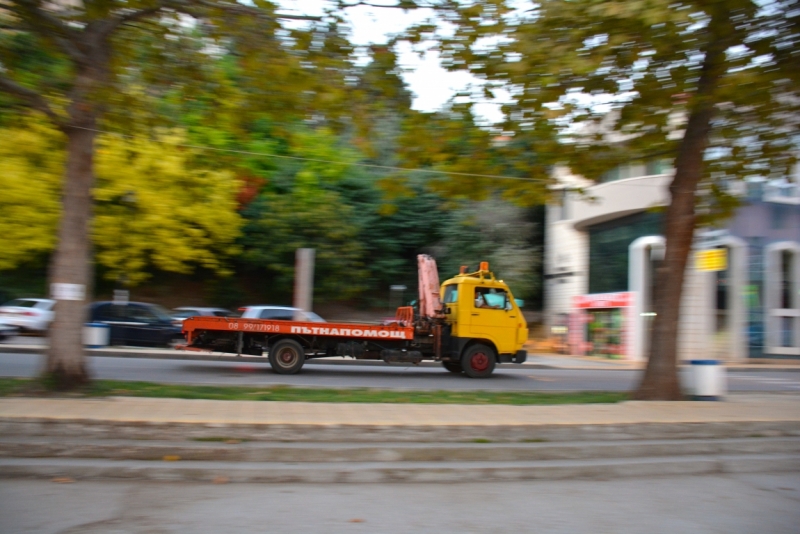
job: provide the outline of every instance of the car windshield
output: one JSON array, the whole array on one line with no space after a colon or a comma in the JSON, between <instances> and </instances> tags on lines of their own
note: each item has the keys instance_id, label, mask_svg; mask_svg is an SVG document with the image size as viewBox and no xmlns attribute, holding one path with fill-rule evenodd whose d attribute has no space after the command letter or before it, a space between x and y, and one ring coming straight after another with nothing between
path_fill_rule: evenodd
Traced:
<instances>
[{"instance_id":1,"label":"car windshield","mask_svg":"<svg viewBox=\"0 0 800 534\"><path fill-rule=\"evenodd\" d=\"M167 322L171 322L172 318L166 310L160 306L156 305L149 306L149 311L155 315L159 320Z\"/></svg>"},{"instance_id":2,"label":"car windshield","mask_svg":"<svg viewBox=\"0 0 800 534\"><path fill-rule=\"evenodd\" d=\"M37 307L37 304L40 304L40 302L35 300L25 299L15 299L5 304L5 306L14 307L23 307L30 308Z\"/></svg>"},{"instance_id":3,"label":"car windshield","mask_svg":"<svg viewBox=\"0 0 800 534\"><path fill-rule=\"evenodd\" d=\"M310 322L327 322L321 317L313 312L303 312L306 316L305 320L306 320Z\"/></svg>"},{"instance_id":4,"label":"car windshield","mask_svg":"<svg viewBox=\"0 0 800 534\"><path fill-rule=\"evenodd\" d=\"M193 310L173 310L172 315L173 317L180 318L187 318L199 315L198 313L197 313Z\"/></svg>"}]
</instances>

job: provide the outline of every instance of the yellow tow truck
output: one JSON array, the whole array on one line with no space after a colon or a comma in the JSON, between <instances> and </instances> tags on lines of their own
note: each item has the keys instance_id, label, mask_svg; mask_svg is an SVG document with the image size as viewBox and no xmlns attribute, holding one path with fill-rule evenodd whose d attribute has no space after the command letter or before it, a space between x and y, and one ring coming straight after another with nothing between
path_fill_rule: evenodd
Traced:
<instances>
[{"instance_id":1,"label":"yellow tow truck","mask_svg":"<svg viewBox=\"0 0 800 534\"><path fill-rule=\"evenodd\" d=\"M497 363L524 363L527 352L522 348L528 337L527 324L508 286L501 280L497 280L486 262L481 263L478 271L469 273L464 266L457 275L440 285L435 260L425 254L418 258L419 276L419 301L417 307L398 307L395 318L382 324L341 323L317 323L268 319L249 319L218 317L195 317L184 320L183 330L187 343L176 348L187 350L222 352L254 356L267 356L272 369L279 374L298 373L307 359L337 356L417 364L424 360L440 361L448 371L474 378L490 377Z\"/></svg>"}]
</instances>

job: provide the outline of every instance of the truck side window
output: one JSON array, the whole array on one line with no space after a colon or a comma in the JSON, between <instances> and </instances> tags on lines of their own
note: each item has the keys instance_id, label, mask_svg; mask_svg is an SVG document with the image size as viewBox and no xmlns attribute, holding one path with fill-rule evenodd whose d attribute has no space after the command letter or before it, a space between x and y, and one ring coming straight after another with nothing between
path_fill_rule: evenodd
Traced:
<instances>
[{"instance_id":1,"label":"truck side window","mask_svg":"<svg viewBox=\"0 0 800 534\"><path fill-rule=\"evenodd\" d=\"M505 291L501 289L489 288L476 288L475 293L475 306L478 308L501 309L505 309L507 301L507 295Z\"/></svg>"}]
</instances>

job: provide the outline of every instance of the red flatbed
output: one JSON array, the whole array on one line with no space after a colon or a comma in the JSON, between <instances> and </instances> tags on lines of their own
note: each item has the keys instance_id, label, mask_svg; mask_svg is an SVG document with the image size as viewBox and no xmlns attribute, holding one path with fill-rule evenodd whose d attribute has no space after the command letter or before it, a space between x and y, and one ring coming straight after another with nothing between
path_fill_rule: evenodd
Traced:
<instances>
[{"instance_id":1,"label":"red flatbed","mask_svg":"<svg viewBox=\"0 0 800 534\"><path fill-rule=\"evenodd\" d=\"M276 320L215 317L194 317L185 320L183 324L183 332L186 337L187 345L191 346L196 336L196 331L214 331L239 332L261 334L286 334L298 336L311 336L342 337L369 340L413 340L415 330L412 325L399 321L384 325L363 324L355 323L328 323Z\"/></svg>"}]
</instances>

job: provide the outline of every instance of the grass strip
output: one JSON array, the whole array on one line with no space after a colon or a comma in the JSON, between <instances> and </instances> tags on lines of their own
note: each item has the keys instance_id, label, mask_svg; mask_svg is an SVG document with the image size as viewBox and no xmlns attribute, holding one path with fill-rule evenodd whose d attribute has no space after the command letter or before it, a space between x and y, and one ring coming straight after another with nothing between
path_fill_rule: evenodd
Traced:
<instances>
[{"instance_id":1,"label":"grass strip","mask_svg":"<svg viewBox=\"0 0 800 534\"><path fill-rule=\"evenodd\" d=\"M66 394L49 391L37 379L0 378L0 397L58 397L83 398L116 396L193 399L346 403L478 404L531 405L614 403L627 400L629 395L623 392L590 391L582 392L534 392L446 391L388 390L364 388L302 388L287 386L248 387L232 386L211 386L164 384L145 382L131 382L111 380L94 380L88 386L77 392Z\"/></svg>"}]
</instances>

